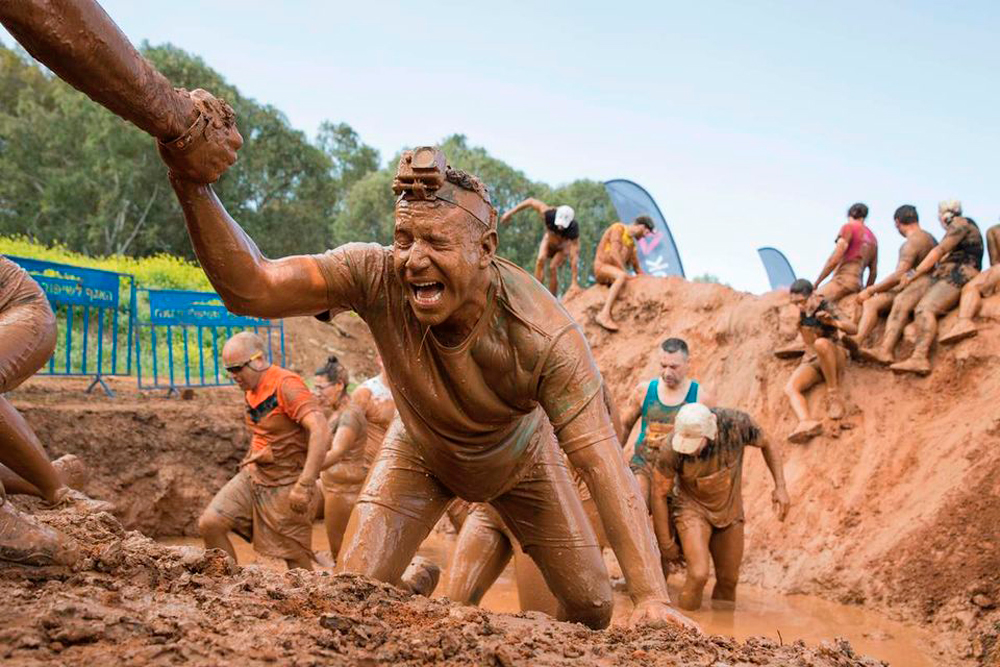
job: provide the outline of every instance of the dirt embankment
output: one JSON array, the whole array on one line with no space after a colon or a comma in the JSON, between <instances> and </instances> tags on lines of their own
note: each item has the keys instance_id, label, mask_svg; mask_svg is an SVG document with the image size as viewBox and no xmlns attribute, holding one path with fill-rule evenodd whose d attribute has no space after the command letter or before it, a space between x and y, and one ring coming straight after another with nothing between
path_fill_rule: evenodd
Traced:
<instances>
[{"instance_id":1,"label":"dirt embankment","mask_svg":"<svg viewBox=\"0 0 1000 667\"><path fill-rule=\"evenodd\" d=\"M688 283L679 279L640 277L628 285L614 311L623 331L612 336L593 322L608 290L594 287L570 300L566 307L584 326L600 366L618 401L624 401L638 382L658 374L657 344L669 335L684 337L692 347L693 375L714 389L720 404L749 411L784 446L786 476L794 507L785 523L777 522L770 507L771 480L760 456L748 455L744 481L748 523L743 580L789 593L811 593L839 601L887 609L900 618L941 629L949 660L968 660L985 664L1000 659L997 639L1000 628L1000 434L1000 329L994 325L973 339L934 352L934 371L929 377L898 376L879 366L851 363L843 386L850 404L848 417L839 424L824 419L826 434L801 447L784 441L795 423L782 389L797 362L774 359L772 349L787 342L791 318L780 293L756 297L716 285ZM809 395L813 415L825 415L825 389L817 388ZM1000 315L1000 297L991 298L983 311ZM910 341L901 344L899 354L909 354ZM948 330L953 314L942 321L942 330Z\"/></svg>"},{"instance_id":2,"label":"dirt embankment","mask_svg":"<svg viewBox=\"0 0 1000 667\"><path fill-rule=\"evenodd\" d=\"M408 596L391 587L354 576L297 571L284 573L253 566L238 568L229 564L222 552L160 545L137 533L127 532L108 513L83 517L67 512L42 512L39 518L78 539L85 555L81 570L0 566L0 660L6 665L160 665L175 664L400 665L513 666L556 665L742 665L824 667L876 667L882 663L857 657L846 642L833 641L814 648L759 638L741 643L721 637L697 637L684 631L614 628L605 632L589 631L582 626L556 622L541 614L500 615L435 599Z\"/></svg>"}]
</instances>

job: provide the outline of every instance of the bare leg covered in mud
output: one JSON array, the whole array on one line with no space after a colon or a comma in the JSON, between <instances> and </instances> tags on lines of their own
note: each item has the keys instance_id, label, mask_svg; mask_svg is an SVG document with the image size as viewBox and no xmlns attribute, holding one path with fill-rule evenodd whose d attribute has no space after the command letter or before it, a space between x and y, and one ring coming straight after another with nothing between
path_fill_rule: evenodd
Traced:
<instances>
[{"instance_id":1,"label":"bare leg covered in mud","mask_svg":"<svg viewBox=\"0 0 1000 667\"><path fill-rule=\"evenodd\" d=\"M893 363L895 356L895 348L902 336L905 326L910 320L914 310L930 286L931 282L929 276L924 277L910 284L897 294L893 300L882 337L877 346L860 348L859 355L864 359L885 365Z\"/></svg>"},{"instance_id":2,"label":"bare leg covered in mud","mask_svg":"<svg viewBox=\"0 0 1000 667\"><path fill-rule=\"evenodd\" d=\"M546 263L548 262L548 287L551 294L558 295L558 269L568 257L571 270L570 282L566 295L570 295L580 290L578 279L579 235L579 224L576 220L573 208L566 205L552 207L538 199L527 198L499 217L499 224L506 224L514 215L523 210L530 209L535 211L544 225L545 232L540 243L536 261L534 275L539 282L545 284Z\"/></svg>"},{"instance_id":3,"label":"bare leg covered in mud","mask_svg":"<svg viewBox=\"0 0 1000 667\"><path fill-rule=\"evenodd\" d=\"M941 336L940 340L941 344L952 344L976 335L979 331L973 321L980 310L984 296L996 292L1000 286L1000 263L979 274L963 287L960 298L958 319L947 333Z\"/></svg>"},{"instance_id":4,"label":"bare leg covered in mud","mask_svg":"<svg viewBox=\"0 0 1000 667\"><path fill-rule=\"evenodd\" d=\"M609 331L618 331L620 328L614 320L612 313L612 308L629 277L625 270L612 266L602 266L598 271L597 279L599 283L611 286L604 304L594 321Z\"/></svg>"},{"instance_id":5,"label":"bare leg covered in mud","mask_svg":"<svg viewBox=\"0 0 1000 667\"><path fill-rule=\"evenodd\" d=\"M893 364L890 368L897 372L909 372L924 375L931 371L930 356L931 348L937 337L938 318L944 315L958 304L961 294L960 288L945 280L940 280L932 285L916 307L914 321L917 331L913 352L907 360Z\"/></svg>"},{"instance_id":6,"label":"bare leg covered in mud","mask_svg":"<svg viewBox=\"0 0 1000 667\"><path fill-rule=\"evenodd\" d=\"M736 592L744 548L744 522L740 521L722 529L716 529L706 522L692 522L677 526L687 568L686 576L679 598L679 607L688 610L697 610L701 607L704 588L710 576L710 559L715 568L716 582L712 595L713 604L731 609L736 600Z\"/></svg>"}]
</instances>

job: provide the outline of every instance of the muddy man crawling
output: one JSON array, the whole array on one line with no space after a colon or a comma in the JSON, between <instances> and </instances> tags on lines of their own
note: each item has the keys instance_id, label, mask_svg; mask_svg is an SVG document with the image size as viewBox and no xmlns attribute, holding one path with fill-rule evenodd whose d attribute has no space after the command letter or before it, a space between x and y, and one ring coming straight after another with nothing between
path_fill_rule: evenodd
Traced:
<instances>
[{"instance_id":1,"label":"muddy man crawling","mask_svg":"<svg viewBox=\"0 0 1000 667\"><path fill-rule=\"evenodd\" d=\"M171 181L180 202L197 255L217 291L233 312L275 317L354 310L368 323L381 355L398 414L385 439L347 527L337 568L398 584L411 557L454 497L491 504L538 566L560 604L560 617L603 628L611 619L612 595L602 555L567 467L555 447L556 440L590 489L635 601L634 621L691 625L670 604L653 537L635 481L625 465L603 393L603 381L580 328L546 289L519 267L496 256L496 214L484 185L472 175L448 167L441 151L426 147L403 153L393 185L396 196L393 246L352 243L320 255L266 259L224 208L209 186L172 175Z\"/></svg>"},{"instance_id":2,"label":"muddy man crawling","mask_svg":"<svg viewBox=\"0 0 1000 667\"><path fill-rule=\"evenodd\" d=\"M844 417L845 409L840 391L840 381L847 362L847 351L838 343L841 332L851 335L857 332L856 325L842 316L834 306L813 289L812 284L808 280L798 279L790 286L790 300L800 311L799 332L806 346L806 353L786 385L785 392L799 421L797 426L788 437L791 442L803 443L822 433L822 422L810 418L808 404L803 392L822 381L827 384L828 415L831 419L838 420Z\"/></svg>"}]
</instances>

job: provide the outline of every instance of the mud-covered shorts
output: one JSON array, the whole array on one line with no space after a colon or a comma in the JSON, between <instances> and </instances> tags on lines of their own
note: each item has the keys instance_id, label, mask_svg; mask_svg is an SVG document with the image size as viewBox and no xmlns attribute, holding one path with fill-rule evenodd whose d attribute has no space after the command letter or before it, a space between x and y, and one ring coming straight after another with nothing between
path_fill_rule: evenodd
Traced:
<instances>
[{"instance_id":1,"label":"mud-covered shorts","mask_svg":"<svg viewBox=\"0 0 1000 667\"><path fill-rule=\"evenodd\" d=\"M233 531L251 543L257 553L274 558L289 559L312 557L311 538L311 519L314 514L310 512L301 513L295 512L289 507L288 496L294 484L279 486L265 486L255 483L249 473L243 470L231 479L215 496L209 505L209 509L229 520Z\"/></svg>"},{"instance_id":2,"label":"mud-covered shorts","mask_svg":"<svg viewBox=\"0 0 1000 667\"><path fill-rule=\"evenodd\" d=\"M504 523L523 548L528 552L534 546L549 548L576 548L598 546L598 540L588 518L565 457L559 449L549 423L546 419L541 427L549 432L542 436L549 441L539 446L533 463L526 468L518 482L509 490L488 502L502 518ZM406 436L398 419L387 435L358 503L371 503L385 507L405 516L422 521L425 516L424 508L437 500L444 507L454 495L436 477L421 454Z\"/></svg>"},{"instance_id":3,"label":"mud-covered shorts","mask_svg":"<svg viewBox=\"0 0 1000 667\"><path fill-rule=\"evenodd\" d=\"M652 480L653 474L659 455L659 446L651 444L646 440L641 442L636 442L635 449L629 463L629 467L634 474L645 476L647 479Z\"/></svg>"},{"instance_id":4,"label":"mud-covered shorts","mask_svg":"<svg viewBox=\"0 0 1000 667\"><path fill-rule=\"evenodd\" d=\"M42 289L23 269L7 258L0 256L0 393L11 391L40 369L52 355L56 342L56 324L54 315Z\"/></svg>"}]
</instances>

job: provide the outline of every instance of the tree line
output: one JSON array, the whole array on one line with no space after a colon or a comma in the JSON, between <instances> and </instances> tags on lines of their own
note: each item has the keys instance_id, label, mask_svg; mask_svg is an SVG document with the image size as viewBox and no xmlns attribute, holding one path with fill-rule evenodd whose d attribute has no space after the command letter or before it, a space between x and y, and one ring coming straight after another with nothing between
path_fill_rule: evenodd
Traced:
<instances>
[{"instance_id":1,"label":"tree line","mask_svg":"<svg viewBox=\"0 0 1000 667\"><path fill-rule=\"evenodd\" d=\"M21 50L0 45L0 235L25 235L44 244L56 243L90 256L123 255L142 257L162 253L194 258L164 167L149 136L100 107L48 72ZM281 110L246 97L200 58L173 46L143 44L141 52L178 87L207 89L233 105L245 142L236 165L213 187L230 212L269 256L318 252L353 240L391 243L393 219L392 180L399 154L386 161L347 124L325 121L314 138L292 127ZM556 188L532 179L457 133L440 141L451 165L478 175L489 187L494 204L501 213L529 196L557 205L573 206L581 228L581 281L589 282L593 249L604 227L617 217L601 182L580 179ZM532 271L543 227L535 212L521 212L500 230L500 254Z\"/></svg>"}]
</instances>

